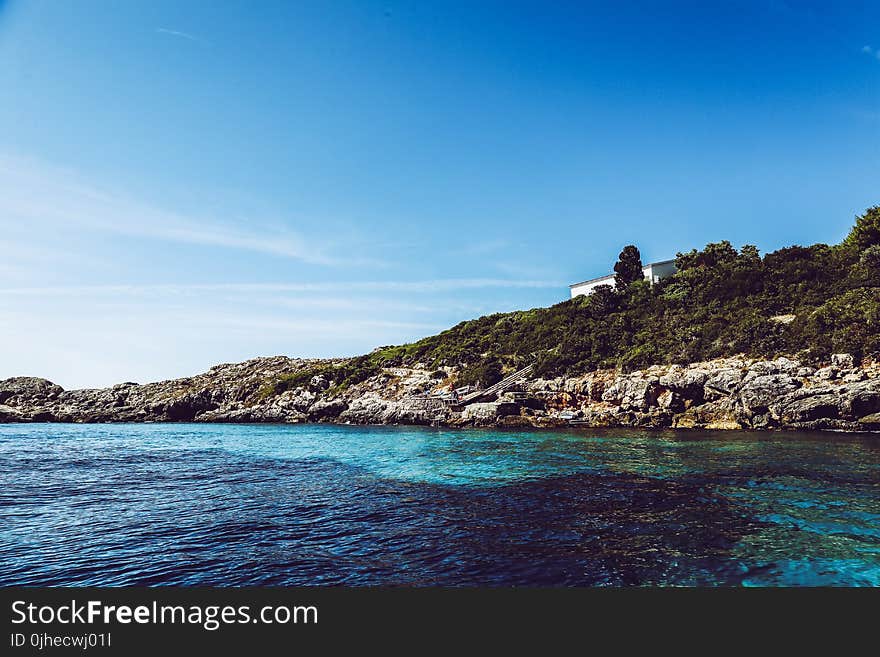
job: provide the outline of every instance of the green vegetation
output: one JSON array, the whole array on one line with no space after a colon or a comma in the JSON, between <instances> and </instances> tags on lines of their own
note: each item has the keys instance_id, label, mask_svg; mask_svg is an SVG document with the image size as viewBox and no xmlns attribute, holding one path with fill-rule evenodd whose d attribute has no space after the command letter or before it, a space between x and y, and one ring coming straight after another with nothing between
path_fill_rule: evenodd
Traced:
<instances>
[{"instance_id":1,"label":"green vegetation","mask_svg":"<svg viewBox=\"0 0 880 657\"><path fill-rule=\"evenodd\" d=\"M456 380L456 385L461 386L470 385L478 387L488 387L498 382L503 378L501 361L496 357L483 357L475 363L465 365L458 373Z\"/></svg>"},{"instance_id":2,"label":"green vegetation","mask_svg":"<svg viewBox=\"0 0 880 657\"><path fill-rule=\"evenodd\" d=\"M627 245L619 255L618 262L614 264L615 278L615 286L617 290L624 290L634 283L644 279L643 270L643 265L639 251L637 247L633 245Z\"/></svg>"},{"instance_id":3,"label":"green vegetation","mask_svg":"<svg viewBox=\"0 0 880 657\"><path fill-rule=\"evenodd\" d=\"M277 395L285 391L303 387L309 387L314 377L323 377L327 385L337 391L341 391L350 386L361 382L379 373L383 365L389 364L388 359L377 351L371 354L357 357L330 364L321 364L283 376L267 385L259 392L262 397ZM393 352L396 356L399 352Z\"/></svg>"},{"instance_id":4,"label":"green vegetation","mask_svg":"<svg viewBox=\"0 0 880 657\"><path fill-rule=\"evenodd\" d=\"M747 245L736 251L727 240L676 256L677 274L653 286L633 274L639 253L623 251L617 272L629 283L618 290L604 285L588 297L580 297L546 308L484 316L414 343L382 350L388 363L463 366L459 382L481 381L485 386L505 369L535 361L538 374L578 373L602 367L636 368L659 363L685 363L741 353L762 357L793 353L811 362L824 359L836 352L850 352L858 358L880 357L880 206L867 209L841 245L791 246L761 257L755 246ZM796 315L790 323L775 320L779 315Z\"/></svg>"},{"instance_id":5,"label":"green vegetation","mask_svg":"<svg viewBox=\"0 0 880 657\"><path fill-rule=\"evenodd\" d=\"M737 251L728 241L708 244L703 250L677 254L678 273L652 286L642 278L640 256L636 247L623 249L616 269L619 287L599 286L590 297L583 296L545 308L491 315L464 322L437 335L407 345L381 347L370 354L304 370L268 385L262 393L268 395L307 385L315 375L323 375L338 391L368 378L387 366L459 367L456 385L475 384L487 386L499 380L505 371L533 362L538 375L575 374L605 367L632 369L663 363L686 363L743 353L761 358L793 353L808 362L826 360L832 353L847 352L858 358L880 358L880 205L860 216L849 235L840 245L791 246L761 257L756 247L747 244Z\"/></svg>"}]
</instances>

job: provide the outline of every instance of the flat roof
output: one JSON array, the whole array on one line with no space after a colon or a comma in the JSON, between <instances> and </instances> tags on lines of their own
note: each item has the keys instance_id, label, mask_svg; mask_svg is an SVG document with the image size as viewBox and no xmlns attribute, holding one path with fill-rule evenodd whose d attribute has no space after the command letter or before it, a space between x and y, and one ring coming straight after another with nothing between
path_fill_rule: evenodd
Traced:
<instances>
[{"instance_id":1,"label":"flat roof","mask_svg":"<svg viewBox=\"0 0 880 657\"><path fill-rule=\"evenodd\" d=\"M607 279L614 279L615 273L602 276L569 285L569 288L572 288ZM643 265L643 271L649 267L665 264L674 263L675 259L670 259L666 260L654 262Z\"/></svg>"},{"instance_id":2,"label":"flat roof","mask_svg":"<svg viewBox=\"0 0 880 657\"><path fill-rule=\"evenodd\" d=\"M578 287L579 286L600 281L608 279L614 279L615 274L611 274L596 278L569 285L570 288Z\"/></svg>"}]
</instances>

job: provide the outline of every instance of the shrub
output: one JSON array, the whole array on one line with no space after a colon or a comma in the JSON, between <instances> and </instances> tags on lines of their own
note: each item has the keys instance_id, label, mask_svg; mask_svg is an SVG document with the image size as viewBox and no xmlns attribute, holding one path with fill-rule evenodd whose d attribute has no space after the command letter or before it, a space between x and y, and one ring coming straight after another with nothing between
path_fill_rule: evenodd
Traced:
<instances>
[{"instance_id":1,"label":"shrub","mask_svg":"<svg viewBox=\"0 0 880 657\"><path fill-rule=\"evenodd\" d=\"M843 243L843 247L851 249L859 253L871 246L876 245L880 245L880 206L875 206L870 208L862 215L856 218L856 223Z\"/></svg>"},{"instance_id":2,"label":"shrub","mask_svg":"<svg viewBox=\"0 0 880 657\"><path fill-rule=\"evenodd\" d=\"M589 297L578 297L549 307L480 317L414 343L382 348L323 370L339 387L365 380L386 366L423 364L429 367L456 366L460 383L490 385L501 378L502 366L517 367L534 362L535 374L548 377L614 366L633 368L658 363L682 363L741 353L759 357L801 353L810 358L825 358L832 353L846 351L860 357L880 355L880 206L867 209L841 245L790 246L761 257L756 247L746 244L738 251L727 241L708 244L704 249L677 254L678 273L653 286L634 277L635 268L627 266L629 283L622 290L600 285ZM277 383L278 387L302 385L314 375L303 372ZM772 315L795 314L797 319L788 325L770 321ZM635 248L626 258L633 264L638 252Z\"/></svg>"},{"instance_id":3,"label":"shrub","mask_svg":"<svg viewBox=\"0 0 880 657\"><path fill-rule=\"evenodd\" d=\"M466 367L460 371L456 379L456 384L460 386L469 385L480 387L488 387L499 381L503 378L501 364L497 358L485 358L479 362L470 366Z\"/></svg>"}]
</instances>

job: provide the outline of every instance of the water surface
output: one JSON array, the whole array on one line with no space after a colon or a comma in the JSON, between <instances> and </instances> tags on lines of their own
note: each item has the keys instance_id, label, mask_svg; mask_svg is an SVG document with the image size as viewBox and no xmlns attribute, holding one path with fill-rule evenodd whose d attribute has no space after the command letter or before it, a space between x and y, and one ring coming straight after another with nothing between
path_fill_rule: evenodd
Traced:
<instances>
[{"instance_id":1,"label":"water surface","mask_svg":"<svg viewBox=\"0 0 880 657\"><path fill-rule=\"evenodd\" d=\"M880 585L880 435L803 434L487 431L402 427L155 424L151 425L36 425L0 425L0 585L296 585L300 584L405 585Z\"/></svg>"}]
</instances>

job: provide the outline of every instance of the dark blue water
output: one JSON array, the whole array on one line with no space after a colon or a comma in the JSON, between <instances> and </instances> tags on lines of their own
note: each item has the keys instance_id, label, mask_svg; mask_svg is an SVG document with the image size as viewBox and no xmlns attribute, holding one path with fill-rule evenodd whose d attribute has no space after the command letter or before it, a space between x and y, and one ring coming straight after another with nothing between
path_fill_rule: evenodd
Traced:
<instances>
[{"instance_id":1,"label":"dark blue water","mask_svg":"<svg viewBox=\"0 0 880 657\"><path fill-rule=\"evenodd\" d=\"M442 429L321 426L145 425L0 425L0 585L295 585L300 584L403 585L880 585L880 437L831 434L719 434L454 431Z\"/></svg>"}]
</instances>

